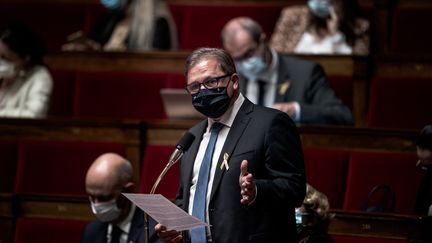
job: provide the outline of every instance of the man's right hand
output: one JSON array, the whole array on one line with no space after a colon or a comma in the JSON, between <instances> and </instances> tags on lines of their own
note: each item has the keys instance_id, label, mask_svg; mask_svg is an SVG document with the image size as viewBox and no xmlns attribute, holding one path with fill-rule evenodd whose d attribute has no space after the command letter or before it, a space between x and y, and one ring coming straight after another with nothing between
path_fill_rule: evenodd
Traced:
<instances>
[{"instance_id":1,"label":"man's right hand","mask_svg":"<svg viewBox=\"0 0 432 243\"><path fill-rule=\"evenodd\" d=\"M182 236L180 232L173 230L168 231L165 226L161 225L163 224L158 224L155 226L155 230L157 234L162 241L166 243L174 243L179 242L182 240Z\"/></svg>"}]
</instances>

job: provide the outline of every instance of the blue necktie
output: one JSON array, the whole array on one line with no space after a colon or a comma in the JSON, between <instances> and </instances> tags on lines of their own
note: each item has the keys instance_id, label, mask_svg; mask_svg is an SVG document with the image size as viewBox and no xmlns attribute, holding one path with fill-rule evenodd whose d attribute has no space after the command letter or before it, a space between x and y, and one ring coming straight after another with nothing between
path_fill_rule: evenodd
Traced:
<instances>
[{"instance_id":1,"label":"blue necktie","mask_svg":"<svg viewBox=\"0 0 432 243\"><path fill-rule=\"evenodd\" d=\"M196 188L193 205L192 215L205 222L206 200L207 190L209 177L213 154L218 134L221 129L224 125L216 122L212 125L211 130L211 135L205 153L200 169ZM191 230L191 243L203 243L207 242L206 237L206 227L199 227Z\"/></svg>"}]
</instances>

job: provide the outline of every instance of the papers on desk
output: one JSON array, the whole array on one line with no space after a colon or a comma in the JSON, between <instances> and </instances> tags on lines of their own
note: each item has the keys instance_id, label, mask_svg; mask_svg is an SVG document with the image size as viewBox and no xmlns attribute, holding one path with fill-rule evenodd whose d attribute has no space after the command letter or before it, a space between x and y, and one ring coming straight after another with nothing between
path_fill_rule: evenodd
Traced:
<instances>
[{"instance_id":1,"label":"papers on desk","mask_svg":"<svg viewBox=\"0 0 432 243\"><path fill-rule=\"evenodd\" d=\"M160 194L145 194L125 193L121 193L138 207L159 223L167 227L168 230L175 230L180 231L189 230L193 228L207 226L209 225L190 215L180 208L174 204L169 200Z\"/></svg>"}]
</instances>

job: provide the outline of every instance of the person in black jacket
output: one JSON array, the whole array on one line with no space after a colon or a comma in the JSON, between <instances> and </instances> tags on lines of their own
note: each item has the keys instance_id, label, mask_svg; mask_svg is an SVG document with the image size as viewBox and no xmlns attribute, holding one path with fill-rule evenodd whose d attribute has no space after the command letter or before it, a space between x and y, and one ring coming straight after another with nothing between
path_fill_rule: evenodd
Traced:
<instances>
[{"instance_id":1,"label":"person in black jacket","mask_svg":"<svg viewBox=\"0 0 432 243\"><path fill-rule=\"evenodd\" d=\"M326 195L318 191L314 188L311 185L307 184L307 189L305 198L301 207L296 209L296 216L297 228L299 243L334 243L333 239L330 236L327 232L329 224L333 216L329 211L330 206Z\"/></svg>"},{"instance_id":2,"label":"person in black jacket","mask_svg":"<svg viewBox=\"0 0 432 243\"><path fill-rule=\"evenodd\" d=\"M296 123L309 124L353 125L353 117L349 108L343 104L330 86L323 69L319 64L291 56L278 53L266 43L266 36L261 27L257 22L247 17L239 17L231 20L226 24L221 33L223 47L228 51L235 61L237 70L240 75L240 84L241 92L255 104L276 108L288 114Z\"/></svg>"},{"instance_id":3,"label":"person in black jacket","mask_svg":"<svg viewBox=\"0 0 432 243\"><path fill-rule=\"evenodd\" d=\"M424 127L421 132L418 138L417 143L417 154L419 159L417 163L417 166L425 170L426 174L422 182L418 191L417 196L415 208L414 212L418 214L432 216L432 153L432 123Z\"/></svg>"}]
</instances>

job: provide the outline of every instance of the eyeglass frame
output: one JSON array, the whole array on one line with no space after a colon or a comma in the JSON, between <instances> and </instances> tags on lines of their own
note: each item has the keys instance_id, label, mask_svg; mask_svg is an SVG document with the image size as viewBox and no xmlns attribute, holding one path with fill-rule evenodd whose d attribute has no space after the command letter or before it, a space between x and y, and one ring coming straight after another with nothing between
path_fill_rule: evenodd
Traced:
<instances>
[{"instance_id":1,"label":"eyeglass frame","mask_svg":"<svg viewBox=\"0 0 432 243\"><path fill-rule=\"evenodd\" d=\"M226 74L219 76L206 79L201 82L199 82L197 81L190 84L185 87L186 91L190 94L195 94L200 92L202 86L207 89L211 89L218 88L219 82L224 79L231 76L232 74L232 73L230 74ZM198 85L197 91L191 91L190 88L193 85ZM214 83L215 81L216 85L213 87L209 87L206 85L210 83L210 82Z\"/></svg>"}]
</instances>

